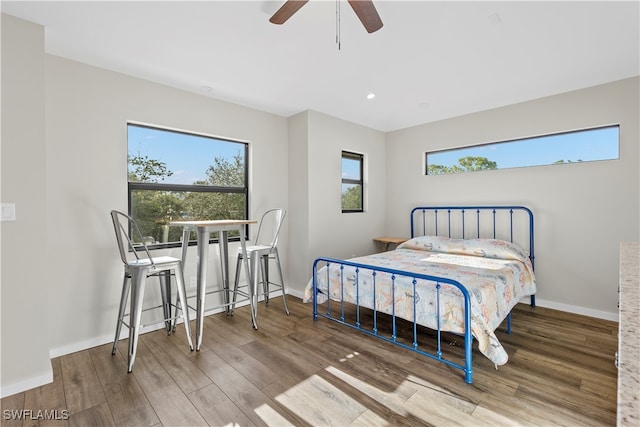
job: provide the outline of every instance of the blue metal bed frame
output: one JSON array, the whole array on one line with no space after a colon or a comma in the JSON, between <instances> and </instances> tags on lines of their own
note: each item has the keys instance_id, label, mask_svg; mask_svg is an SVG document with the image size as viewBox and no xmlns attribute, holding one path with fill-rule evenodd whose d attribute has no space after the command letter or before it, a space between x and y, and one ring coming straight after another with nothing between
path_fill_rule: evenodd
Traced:
<instances>
[{"instance_id":1,"label":"blue metal bed frame","mask_svg":"<svg viewBox=\"0 0 640 427\"><path fill-rule=\"evenodd\" d=\"M331 258L321 257L313 262L313 320L322 317L355 329L398 346L405 348L463 371L465 382L470 384L473 380L472 355L473 338L471 330L470 294L463 284L451 279L407 272ZM355 267L356 271L356 282L361 269L373 271L373 286L375 290L377 273L386 273L391 275L392 299L394 301L395 282L398 277L410 277L414 295L418 281L428 281L435 286L438 299L442 283L458 287L463 297L465 325L464 338L464 363L462 364L446 359L442 354L439 305L437 302L437 311L438 326L436 332L436 353L430 353L421 349L418 340L418 325L416 321L416 298L413 299L413 334L411 346L397 340L397 320L394 306L391 313L392 331L390 336L380 334L377 327L378 319L374 290L373 313L373 326L370 330L362 326L359 303L355 303L356 309L355 322L351 323L345 317L345 300L333 301L340 305L340 317L334 317L331 310L333 305L330 298L326 303L326 312L322 313L318 312L317 291L317 275L320 269L326 266L327 280L331 265L337 265L343 271L345 266ZM526 244L520 246L528 247L532 266L534 261L534 229L533 214L531 210L523 206L421 206L411 210L411 237L426 235L443 236L454 238L490 238L516 242L516 232L524 230ZM506 316L507 324L507 334L511 331L511 312ZM524 218L523 223L515 223L514 214ZM535 295L531 295L531 306L535 306ZM514 231L514 225L520 227Z\"/></svg>"}]
</instances>

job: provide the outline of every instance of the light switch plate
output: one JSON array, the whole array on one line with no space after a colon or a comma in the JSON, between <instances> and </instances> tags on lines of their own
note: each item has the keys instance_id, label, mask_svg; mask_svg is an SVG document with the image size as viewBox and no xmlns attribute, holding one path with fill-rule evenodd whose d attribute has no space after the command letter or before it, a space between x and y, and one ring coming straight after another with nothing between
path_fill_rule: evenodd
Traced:
<instances>
[{"instance_id":1,"label":"light switch plate","mask_svg":"<svg viewBox=\"0 0 640 427\"><path fill-rule=\"evenodd\" d=\"M1 206L1 221L15 221L16 219L15 207L15 203L2 203Z\"/></svg>"}]
</instances>

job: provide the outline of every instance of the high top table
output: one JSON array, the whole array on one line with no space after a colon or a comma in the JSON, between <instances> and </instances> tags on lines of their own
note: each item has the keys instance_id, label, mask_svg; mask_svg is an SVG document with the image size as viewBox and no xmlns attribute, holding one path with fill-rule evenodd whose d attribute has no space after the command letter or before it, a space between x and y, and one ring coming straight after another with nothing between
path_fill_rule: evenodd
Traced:
<instances>
[{"instance_id":1,"label":"high top table","mask_svg":"<svg viewBox=\"0 0 640 427\"><path fill-rule=\"evenodd\" d=\"M244 226L250 224L257 224L256 220L206 220L204 221L171 221L169 225L183 227L182 250L182 257L183 265L185 265L190 232L195 231L197 235L197 279L196 310L197 316L196 339L196 350L200 350L201 345L205 310L207 264L210 234L215 232L219 233L219 246L224 299L224 305L226 312L230 314L229 283L228 243L228 232L234 230L239 231L241 247L243 254L243 265L250 288L251 295L255 294L247 257L244 233ZM253 329L257 329L256 317L256 310L254 298L250 298Z\"/></svg>"}]
</instances>

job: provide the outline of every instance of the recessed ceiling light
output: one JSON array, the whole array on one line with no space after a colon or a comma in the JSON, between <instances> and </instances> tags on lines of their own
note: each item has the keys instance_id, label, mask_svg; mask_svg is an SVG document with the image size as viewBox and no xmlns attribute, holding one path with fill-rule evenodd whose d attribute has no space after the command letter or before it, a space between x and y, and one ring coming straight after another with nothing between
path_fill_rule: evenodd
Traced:
<instances>
[{"instance_id":1,"label":"recessed ceiling light","mask_svg":"<svg viewBox=\"0 0 640 427\"><path fill-rule=\"evenodd\" d=\"M368 93L366 97L369 100L375 99L376 95L375 93Z\"/></svg>"}]
</instances>

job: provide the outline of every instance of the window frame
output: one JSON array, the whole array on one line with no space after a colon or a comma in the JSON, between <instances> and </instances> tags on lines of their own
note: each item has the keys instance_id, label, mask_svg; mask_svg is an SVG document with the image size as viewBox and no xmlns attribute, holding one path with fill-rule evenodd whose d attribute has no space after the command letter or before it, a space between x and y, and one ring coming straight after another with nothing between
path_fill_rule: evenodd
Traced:
<instances>
[{"instance_id":1,"label":"window frame","mask_svg":"<svg viewBox=\"0 0 640 427\"><path fill-rule=\"evenodd\" d=\"M360 179L352 179L346 178L341 174L341 189L343 184L359 185L360 189L360 209L344 209L342 205L342 189L341 192L341 213L360 213L364 212L365 201L364 200L364 154L352 152L353 151L341 150L341 160L346 159L355 160L359 162L359 171Z\"/></svg>"},{"instance_id":2,"label":"window frame","mask_svg":"<svg viewBox=\"0 0 640 427\"><path fill-rule=\"evenodd\" d=\"M528 167L553 166L564 164L589 163L603 161L620 160L620 123L610 124L544 134L483 143L473 144L465 146L443 149L432 150L424 152L424 157L423 172L425 176L449 175L453 174L499 170L516 169ZM429 170L430 165L429 156L445 153L461 152L472 149L489 149L494 146L497 146L538 140L543 141L548 138L559 138L584 133L601 131L608 129L617 129L617 158L598 158L586 160L581 159L564 161L564 159L549 163L538 163L532 162L527 164L499 167L482 169L474 170L463 170L435 173L430 173ZM443 166L436 163L433 164L437 166ZM458 165L444 167L457 167Z\"/></svg>"},{"instance_id":3,"label":"window frame","mask_svg":"<svg viewBox=\"0 0 640 427\"><path fill-rule=\"evenodd\" d=\"M199 184L178 184L130 182L128 176L129 166L127 154L127 194L128 214L132 217L132 193L135 191L152 191L222 193L227 194L243 194L245 202L244 205L244 219L248 219L249 211L249 143L228 138L219 137L206 134L181 130L129 121L127 124L127 135L129 126L133 126L151 129L158 131L174 133L202 138L208 138L213 140L227 142L237 144L242 144L244 148L244 178L243 176L244 187L233 187L211 186ZM150 250L181 247L183 242L174 242L156 243L147 245ZM249 230L249 224L244 227L245 240L248 240ZM217 236L209 239L209 244L217 243L219 239ZM240 237L235 237L229 236L228 241L239 241ZM187 245L192 246L197 245L197 240L190 240ZM129 143L127 139L127 148Z\"/></svg>"}]
</instances>

